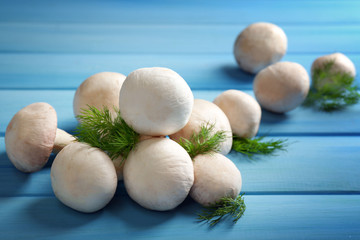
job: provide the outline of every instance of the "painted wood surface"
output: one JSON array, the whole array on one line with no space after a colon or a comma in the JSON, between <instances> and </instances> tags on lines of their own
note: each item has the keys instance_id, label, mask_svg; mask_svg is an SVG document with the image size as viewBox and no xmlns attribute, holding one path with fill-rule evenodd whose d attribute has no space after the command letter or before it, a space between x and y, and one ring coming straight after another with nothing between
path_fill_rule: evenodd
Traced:
<instances>
[{"instance_id":1,"label":"painted wood surface","mask_svg":"<svg viewBox=\"0 0 360 240\"><path fill-rule=\"evenodd\" d=\"M253 76L238 69L232 53L236 36L249 24L260 21L269 21L281 26L289 38L288 52L282 60L299 62L309 71L313 60L321 55L341 51L354 61L356 68L360 70L360 14L360 2L356 0L302 0L248 1L240 0L218 1L213 0L181 1L111 1L86 1L0 0L0 100L1 104L0 117L0 239L234 239L360 239L360 104L331 114L300 107L286 114L274 114L263 110L259 134L278 139L288 139L289 144L286 152L278 152L273 156L267 157L261 156L251 159L232 151L228 156L241 171L247 209L243 218L234 226L229 220L212 229L196 221L196 214L202 208L189 198L175 210L166 212L149 211L139 206L128 197L123 182L119 183L115 198L102 210L93 214L83 214L70 209L59 202L51 191L50 168L55 155L51 156L45 168L33 174L24 174L14 168L6 155L4 138L7 125L14 114L28 104L41 101L50 103L57 111L59 128L72 132L77 125L72 108L73 97L76 89L84 79L95 73L103 71L113 71L127 74L140 67L162 66L176 70L188 83L196 97L211 101L225 89L239 89L253 95L252 86Z\"/></svg>"},{"instance_id":2,"label":"painted wood surface","mask_svg":"<svg viewBox=\"0 0 360 240\"><path fill-rule=\"evenodd\" d=\"M198 223L196 219L196 213L201 211L201 207L190 199L188 199L174 211L164 212L157 212L145 210L126 196L116 196L106 208L94 214L85 214L74 211L66 207L53 197L26 197L0 198L0 219L2 223L0 227L2 239L15 239L14 236L23 239L130 239L257 239L321 239L325 240L356 239L360 237L359 219L360 211L360 195L267 195L257 196L249 195L245 197L247 205L246 213L235 226L231 224L231 220L223 222L211 230L206 224Z\"/></svg>"},{"instance_id":3,"label":"painted wood surface","mask_svg":"<svg viewBox=\"0 0 360 240\"><path fill-rule=\"evenodd\" d=\"M243 72L238 67L232 54L227 53L221 54L64 54L58 53L54 54L41 53L43 54L13 53L4 53L0 55L0 89L53 89L51 90L71 89L75 90L84 80L93 74L104 71L120 72L126 75L140 67L159 66L171 68L182 76L193 90L225 90L229 89L252 90L252 83L254 75ZM322 55L317 53L305 54L299 54L287 54L282 60L297 62L305 67L309 73L312 62L318 57ZM356 54L348 54L349 58L354 62L357 69L360 69L360 55Z\"/></svg>"},{"instance_id":4,"label":"painted wood surface","mask_svg":"<svg viewBox=\"0 0 360 240\"><path fill-rule=\"evenodd\" d=\"M49 1L35 0L30 2L25 0L2 0L0 3L0 22L28 22L35 23L39 22L66 23L90 23L94 24L101 23L155 24L159 23L178 24L215 24L222 23L226 24L241 23L251 23L260 20L274 22L311 25L316 24L336 24L340 23L351 24L359 24L360 18L358 11L360 4L357 0L295 0L291 1L283 0L276 0L272 1L264 0L256 0L252 1L240 0L216 1L198 0L194 1L168 0L164 1L160 0L150 1L142 0L132 1L128 0L122 1L106 1L88 0L73 1L69 0L63 1Z\"/></svg>"},{"instance_id":5,"label":"painted wood surface","mask_svg":"<svg viewBox=\"0 0 360 240\"><path fill-rule=\"evenodd\" d=\"M207 24L183 25L153 25L149 26L125 24L62 24L40 23L2 23L0 27L0 31L4 34L0 41L0 52L20 52L41 53L45 52L62 53L149 53L153 54L180 53L204 54L213 53L232 53L232 47L237 36L248 24L211 25ZM284 29L289 41L288 53L309 53L313 52L323 54L332 51L340 51L346 53L359 53L360 25L333 25L329 26L317 25L278 25ZM336 38L332 37L336 33Z\"/></svg>"}]
</instances>

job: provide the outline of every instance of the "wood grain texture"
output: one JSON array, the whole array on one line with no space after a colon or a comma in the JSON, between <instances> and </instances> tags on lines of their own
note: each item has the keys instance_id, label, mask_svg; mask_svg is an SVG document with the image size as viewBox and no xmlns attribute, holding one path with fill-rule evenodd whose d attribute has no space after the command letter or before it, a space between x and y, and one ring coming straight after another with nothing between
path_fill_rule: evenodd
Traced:
<instances>
[{"instance_id":1,"label":"wood grain texture","mask_svg":"<svg viewBox=\"0 0 360 240\"><path fill-rule=\"evenodd\" d=\"M41 22L64 23L104 23L109 24L120 23L143 24L219 24L219 23L232 24L251 23L257 21L266 21L283 23L302 24L311 24L315 23L328 24L336 24L340 23L355 24L360 22L360 17L358 13L360 3L355 0L344 0L340 1L332 0L295 0L291 1L283 0L277 0L273 1L261 0L249 1L243 0L211 1L205 0L187 1L171 0L164 1L160 0L150 1L141 0L135 1L84 1L86 0L74 1L68 0L59 2L57 1L50 1L34 0L30 2L25 0L2 0L0 3L0 21L5 22Z\"/></svg>"},{"instance_id":2,"label":"wood grain texture","mask_svg":"<svg viewBox=\"0 0 360 240\"><path fill-rule=\"evenodd\" d=\"M249 239L322 239L327 240L360 239L360 195L277 195L275 196L244 196L247 207L245 214L235 226L229 221L225 221L212 229L207 225L196 222L196 213L201 210L200 206L189 199L173 211L163 212L148 211L141 207L125 196L115 197L105 209L93 214L85 214L77 212L63 205L56 199L52 197L30 197L0 198L0 222L0 235L2 240L19 239L122 239Z\"/></svg>"},{"instance_id":3,"label":"wood grain texture","mask_svg":"<svg viewBox=\"0 0 360 240\"><path fill-rule=\"evenodd\" d=\"M93 74L104 71L108 71L119 72L127 75L138 68L158 66L170 68L179 73L187 82L193 90L224 90L231 89L252 90L252 85L255 75L249 74L244 72L238 67L232 54L123 54L45 54L47 53L39 54L10 53L6 54L0 54L0 89L70 89L75 90L85 79ZM311 63L322 54L287 54L282 61L288 61L297 62L305 67L310 74ZM354 63L356 68L360 68L360 54L349 54L348 56ZM355 79L359 84L359 78Z\"/></svg>"},{"instance_id":4,"label":"wood grain texture","mask_svg":"<svg viewBox=\"0 0 360 240\"><path fill-rule=\"evenodd\" d=\"M0 31L3 35L0 39L0 52L55 53L148 53L156 54L173 53L190 53L194 54L225 53L232 54L234 41L238 35L247 25L232 24L220 25L195 24L189 25L155 25L101 24L55 24L43 22L45 23L0 23ZM278 26L283 28L288 38L288 53L314 53L325 54L330 52L339 51L345 53L360 53L360 47L358 43L360 39L360 25L354 25L289 25L283 24ZM332 37L336 34L336 38Z\"/></svg>"}]
</instances>

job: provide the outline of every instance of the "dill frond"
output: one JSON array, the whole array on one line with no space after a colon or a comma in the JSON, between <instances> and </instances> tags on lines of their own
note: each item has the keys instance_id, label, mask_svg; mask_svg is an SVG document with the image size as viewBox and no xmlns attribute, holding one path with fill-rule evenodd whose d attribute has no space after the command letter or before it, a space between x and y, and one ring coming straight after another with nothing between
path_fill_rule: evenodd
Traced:
<instances>
[{"instance_id":1,"label":"dill frond","mask_svg":"<svg viewBox=\"0 0 360 240\"><path fill-rule=\"evenodd\" d=\"M139 140L139 134L134 131L122 118L119 109L114 109L118 115L113 119L112 115L107 106L100 110L92 106L88 106L90 109L82 109L81 114L76 117L80 120L80 124L77 127L74 134L78 141L87 143L90 145L101 149L109 155L112 160L120 156L126 159L129 153L134 147Z\"/></svg>"},{"instance_id":2,"label":"dill frond","mask_svg":"<svg viewBox=\"0 0 360 240\"><path fill-rule=\"evenodd\" d=\"M213 152L218 152L220 149L220 144L226 140L226 135L225 131L218 131L213 134L214 124L208 123L201 125L199 133L193 133L189 139L181 138L178 142L188 153L192 159L196 156L200 154L205 154Z\"/></svg>"},{"instance_id":3,"label":"dill frond","mask_svg":"<svg viewBox=\"0 0 360 240\"><path fill-rule=\"evenodd\" d=\"M213 205L208 207L204 207L204 208L201 213L198 214L198 220L202 222L203 221L204 221L210 224L210 226L214 226L221 221L224 217L231 216L233 219L233 223L237 223L237 222L243 215L246 209L246 206L243 197L244 193L238 196L238 197L234 199L230 197L225 197L221 198L221 200Z\"/></svg>"},{"instance_id":4,"label":"dill frond","mask_svg":"<svg viewBox=\"0 0 360 240\"><path fill-rule=\"evenodd\" d=\"M233 142L232 149L243 154L248 155L246 156L251 157L255 154L262 154L264 155L271 154L276 150L285 150L285 148L287 140L278 140L262 141L264 137L259 137L252 139L243 138L235 135L233 137Z\"/></svg>"},{"instance_id":5,"label":"dill frond","mask_svg":"<svg viewBox=\"0 0 360 240\"><path fill-rule=\"evenodd\" d=\"M353 85L355 79L347 73L335 73L331 71L334 61L330 61L325 63L322 68L318 68L314 70L312 77L312 84L310 90L306 99L303 104L303 106L308 107L313 107L322 111L330 112L332 111L344 109L346 107L358 103L360 99L360 95L358 92L357 87Z\"/></svg>"}]
</instances>

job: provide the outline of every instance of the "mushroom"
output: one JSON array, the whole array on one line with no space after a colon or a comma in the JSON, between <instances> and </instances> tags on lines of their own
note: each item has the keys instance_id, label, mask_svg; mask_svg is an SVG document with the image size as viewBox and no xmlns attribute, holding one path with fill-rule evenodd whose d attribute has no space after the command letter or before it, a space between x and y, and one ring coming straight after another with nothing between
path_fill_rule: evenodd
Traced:
<instances>
[{"instance_id":1,"label":"mushroom","mask_svg":"<svg viewBox=\"0 0 360 240\"><path fill-rule=\"evenodd\" d=\"M226 136L226 140L220 144L220 152L225 155L231 151L232 143L232 133L230 123L227 117L223 111L219 107L213 103L205 100L199 99L195 99L193 108L191 116L186 126L179 131L169 136L172 140L178 141L182 138L189 139L195 133L199 133L202 125L208 123L214 125L213 132L221 131L225 131Z\"/></svg>"},{"instance_id":2,"label":"mushroom","mask_svg":"<svg viewBox=\"0 0 360 240\"><path fill-rule=\"evenodd\" d=\"M315 70L318 69L323 69L326 64L333 61L333 65L331 67L330 71L335 74L337 73L348 74L352 77L355 77L356 73L356 70L354 64L348 57L341 53L335 53L323 56L322 56L316 59L313 63L311 69L312 77L313 75ZM318 89L322 87L322 86L330 81L333 81L329 78L324 78L317 82L317 86L313 86Z\"/></svg>"},{"instance_id":3,"label":"mushroom","mask_svg":"<svg viewBox=\"0 0 360 240\"><path fill-rule=\"evenodd\" d=\"M304 101L308 93L310 85L309 77L305 69L300 64L292 62L279 62L265 68L256 75L253 85L255 95L257 100L263 108L273 112L282 113L295 109L298 106Z\"/></svg>"},{"instance_id":4,"label":"mushroom","mask_svg":"<svg viewBox=\"0 0 360 240\"><path fill-rule=\"evenodd\" d=\"M179 144L172 140L167 138L152 138L140 142L130 153L125 162L123 175L126 189L129 195L135 202L148 209L160 211L170 210L182 203L187 196L194 182L194 172L192 160L188 154Z\"/></svg>"},{"instance_id":5,"label":"mushroom","mask_svg":"<svg viewBox=\"0 0 360 240\"><path fill-rule=\"evenodd\" d=\"M76 142L68 145L59 152L54 161L51 168L51 183L55 196L65 205L78 211L88 213L97 211L106 206L113 197L115 193L117 185L117 177L114 165L108 155L100 149L92 147L84 143Z\"/></svg>"},{"instance_id":6,"label":"mushroom","mask_svg":"<svg viewBox=\"0 0 360 240\"><path fill-rule=\"evenodd\" d=\"M252 138L257 134L259 127L261 119L261 108L257 101L251 96L241 91L237 90L227 90L215 98L214 103L221 108L226 115L229 120L233 134L245 138Z\"/></svg>"},{"instance_id":7,"label":"mushroom","mask_svg":"<svg viewBox=\"0 0 360 240\"><path fill-rule=\"evenodd\" d=\"M94 106L98 109L102 109L105 105L107 107L115 118L115 114L114 107L118 108L119 101L119 97L120 89L126 77L125 75L119 73L113 72L101 72L91 76L81 83L81 84L76 90L73 102L73 109L75 116L81 115L82 109L86 109L90 106Z\"/></svg>"},{"instance_id":8,"label":"mushroom","mask_svg":"<svg viewBox=\"0 0 360 240\"><path fill-rule=\"evenodd\" d=\"M234 55L237 62L240 68L245 71L255 74L264 68L276 62L280 61L285 54L287 49L287 38L283 30L279 27L271 23L261 22L257 23L254 23L245 28L240 34L237 38L234 47Z\"/></svg>"},{"instance_id":9,"label":"mushroom","mask_svg":"<svg viewBox=\"0 0 360 240\"><path fill-rule=\"evenodd\" d=\"M172 70L165 68L156 67L152 68L142 68L134 71L127 76L120 91L119 108L123 118L128 125L132 126L134 130L140 134L155 136L168 135L176 132L186 125L190 117L193 105L193 95L189 87L182 77Z\"/></svg>"},{"instance_id":10,"label":"mushroom","mask_svg":"<svg viewBox=\"0 0 360 240\"><path fill-rule=\"evenodd\" d=\"M52 151L57 152L67 145L75 140L73 136L60 129L57 128L57 117L55 109L50 104L39 102L26 106L15 114L7 127L5 135L5 142L7 154L10 160L17 169L24 172L34 172L40 170L47 162Z\"/></svg>"},{"instance_id":11,"label":"mushroom","mask_svg":"<svg viewBox=\"0 0 360 240\"><path fill-rule=\"evenodd\" d=\"M236 198L240 193L242 185L242 180L240 172L232 161L221 154L217 153L210 153L212 154L198 155L193 159L194 165L195 180L190 192L190 196L199 203L204 206L209 206L218 202L221 198L226 197Z\"/></svg>"},{"instance_id":12,"label":"mushroom","mask_svg":"<svg viewBox=\"0 0 360 240\"><path fill-rule=\"evenodd\" d=\"M115 167L115 168L119 182L121 180L123 180L123 170L125 162L125 159L121 156L120 156L113 160L112 160ZM165 136L158 136L156 137L152 136L140 135L139 137L139 141L142 141L153 138L165 138Z\"/></svg>"}]
</instances>

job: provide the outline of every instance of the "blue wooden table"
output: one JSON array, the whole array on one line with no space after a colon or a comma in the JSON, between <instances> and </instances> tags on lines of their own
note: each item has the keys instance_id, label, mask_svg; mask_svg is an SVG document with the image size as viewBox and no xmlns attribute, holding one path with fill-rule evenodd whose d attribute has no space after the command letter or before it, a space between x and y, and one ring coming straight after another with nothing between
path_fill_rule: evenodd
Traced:
<instances>
[{"instance_id":1,"label":"blue wooden table","mask_svg":"<svg viewBox=\"0 0 360 240\"><path fill-rule=\"evenodd\" d=\"M23 107L34 102L44 101L54 106L58 114L59 128L72 132L77 125L72 109L73 97L76 89L82 81L92 74L103 71L113 71L127 74L140 67L163 66L175 70L188 82L196 98L212 100L225 89L240 89L252 94L253 75L247 74L238 69L232 54L233 44L237 35L249 24L260 21L272 22L283 28L288 37L288 52L283 60L299 62L309 71L312 61L319 56L339 51L351 58L360 72L360 1L352 0L336 1L332 0L220 1L213 0L193 1L114 1L86 1L0 0L0 239L224 239L360 239L360 104L332 114L324 113L301 107L282 116L264 111L259 134L267 134L274 138L287 138L290 144L286 152L279 152L274 156L258 157L252 160L233 152L228 155L241 171L247 209L244 215L235 226L229 221L225 221L214 228L196 221L196 214L202 207L189 198L174 211L164 212L149 211L134 203L126 194L124 186L120 183L115 197L106 208L93 214L79 213L63 205L55 198L51 188L50 175L51 160L42 171L25 175L14 168L6 155L4 139L6 126L14 114Z\"/></svg>"}]
</instances>

